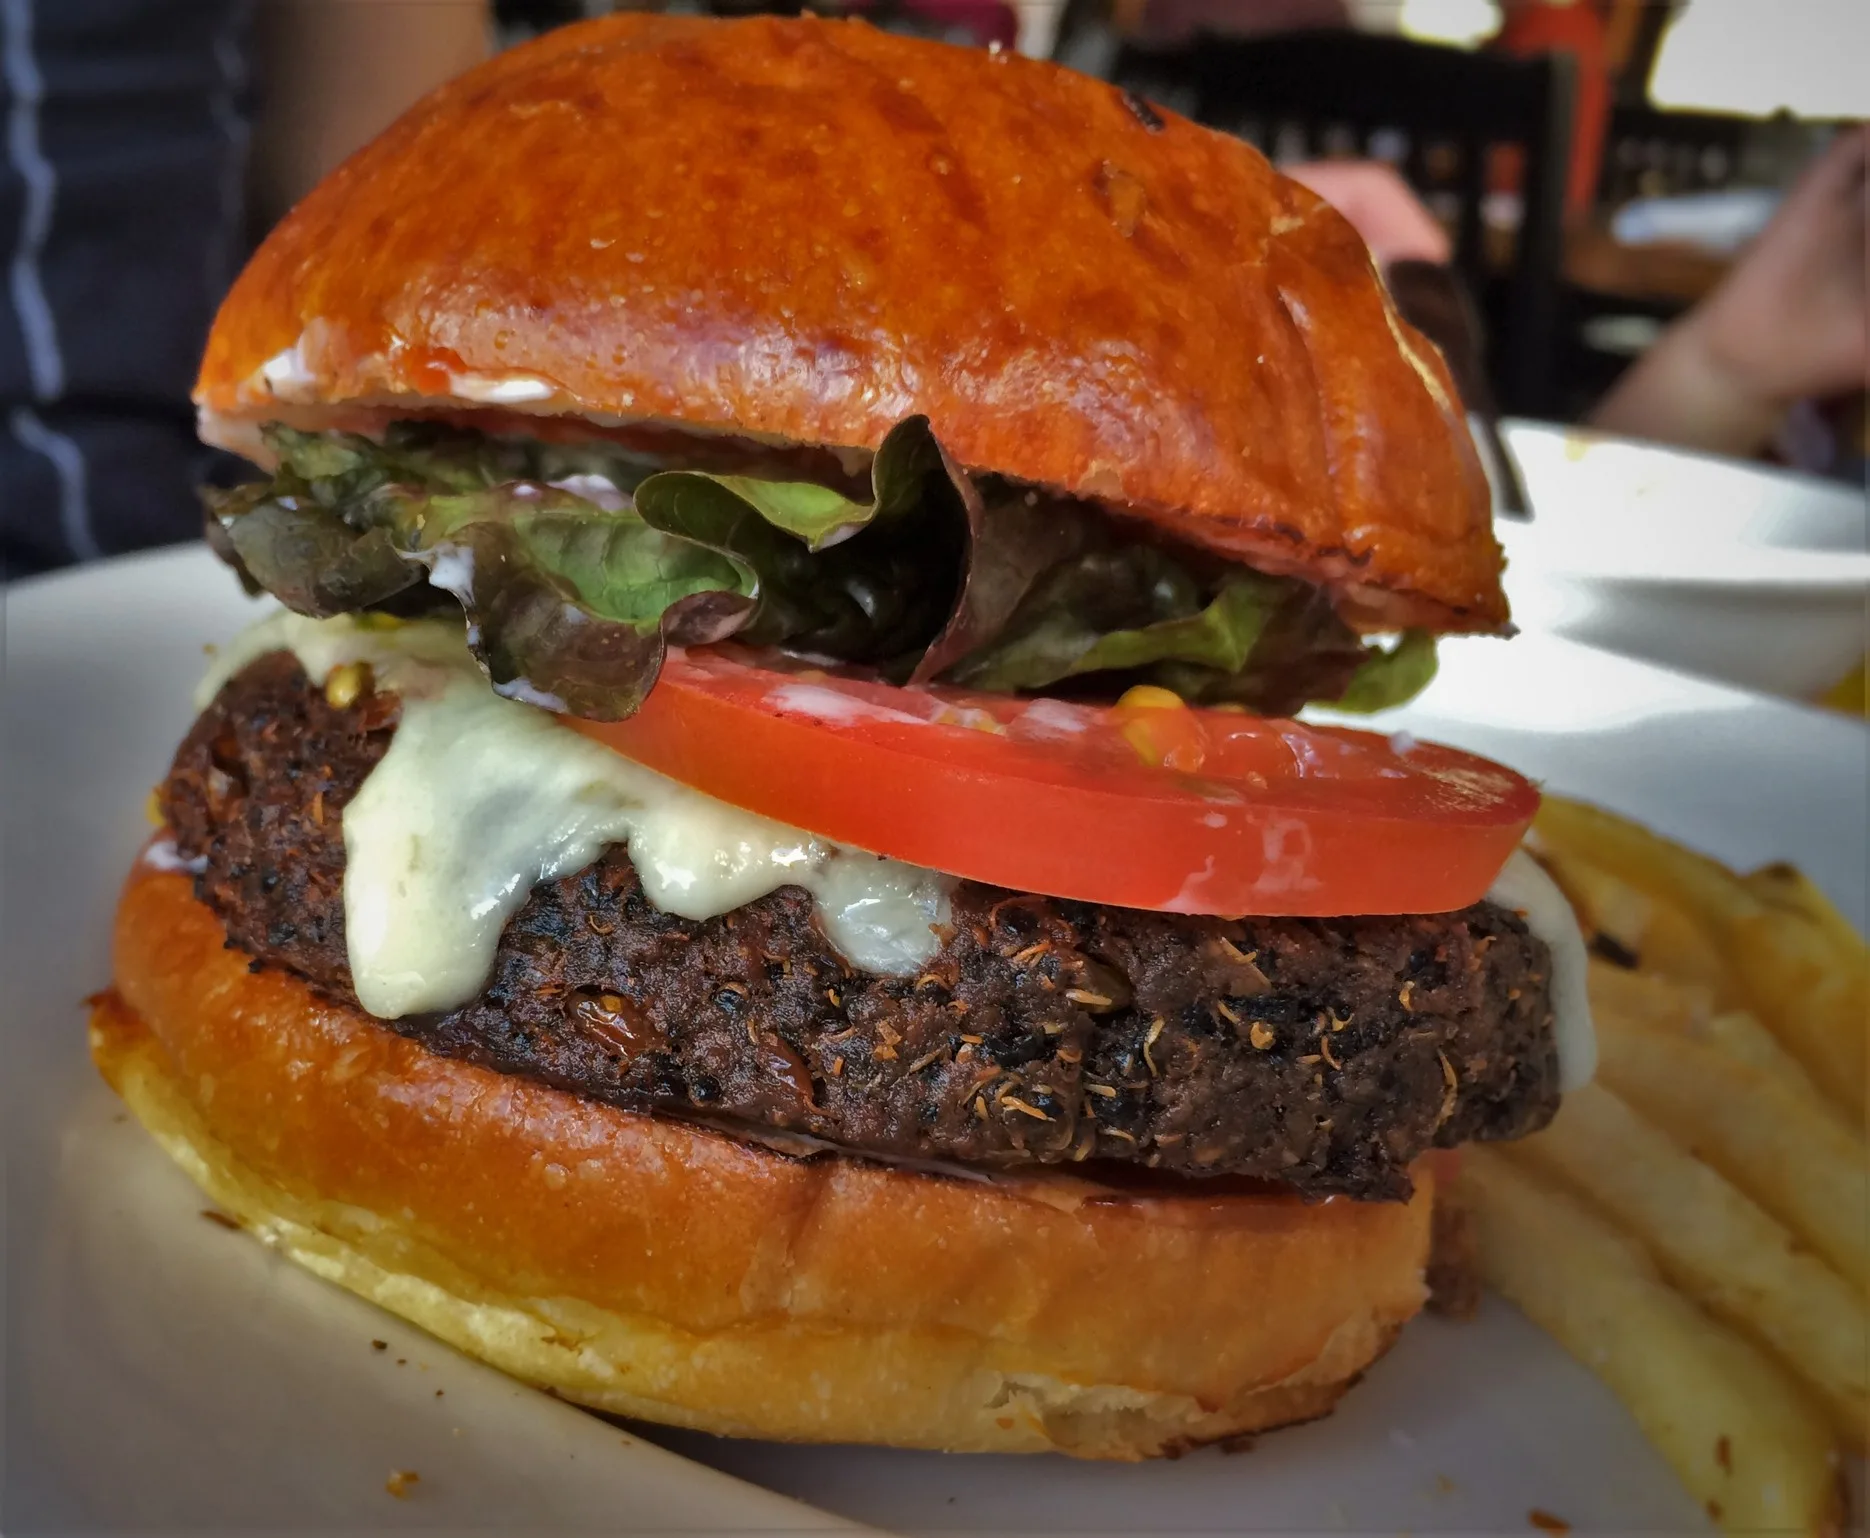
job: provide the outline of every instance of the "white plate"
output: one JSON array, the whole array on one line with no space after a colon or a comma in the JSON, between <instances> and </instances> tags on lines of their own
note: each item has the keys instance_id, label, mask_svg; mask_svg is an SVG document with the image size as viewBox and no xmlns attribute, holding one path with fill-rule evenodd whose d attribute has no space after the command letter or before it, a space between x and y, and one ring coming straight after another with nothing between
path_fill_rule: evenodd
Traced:
<instances>
[{"instance_id":1,"label":"white plate","mask_svg":"<svg viewBox=\"0 0 1870 1538\"><path fill-rule=\"evenodd\" d=\"M106 928L118 881L146 830L141 806L186 724L202 646L242 624L249 606L202 550L125 560L16 588L7 596L0 886L0 1111L8 1165L4 1520L7 1530L240 1527L804 1531L836 1522L768 1491L901 1531L1013 1532L1524 1529L1535 1506L1585 1529L1684 1531L1702 1520L1610 1394L1509 1308L1493 1304L1473 1326L1420 1321L1329 1421L1268 1437L1245 1457L1210 1452L1144 1467L731 1443L656 1431L684 1459L505 1380L199 1217L202 1198L120 1113L86 1061L79 999L107 978ZM1734 860L1797 859L1861 922L1864 912L1866 734L1853 724L1700 684L1544 637L1449 646L1442 681L1406 718L1413 730L1475 745ZM403 1502L383 1488L393 1468L422 1476Z\"/></svg>"},{"instance_id":2,"label":"white plate","mask_svg":"<svg viewBox=\"0 0 1870 1538\"><path fill-rule=\"evenodd\" d=\"M1779 469L1539 422L1509 421L1502 428L1535 510L1531 523L1501 519L1496 527L1508 558L1506 585L1517 622L1526 629L1548 629L1577 640L1795 698L1810 698L1842 679L1863 655L1870 577L1865 498L1860 490Z\"/></svg>"},{"instance_id":3,"label":"white plate","mask_svg":"<svg viewBox=\"0 0 1870 1538\"><path fill-rule=\"evenodd\" d=\"M1763 583L1870 586L1870 541L1862 489L1790 470L1552 423L1508 419L1501 434L1520 469L1536 511L1530 523L1509 522L1511 529L1537 535L1536 548L1553 569L1580 576L1636 580L1668 578L1740 585Z\"/></svg>"}]
</instances>

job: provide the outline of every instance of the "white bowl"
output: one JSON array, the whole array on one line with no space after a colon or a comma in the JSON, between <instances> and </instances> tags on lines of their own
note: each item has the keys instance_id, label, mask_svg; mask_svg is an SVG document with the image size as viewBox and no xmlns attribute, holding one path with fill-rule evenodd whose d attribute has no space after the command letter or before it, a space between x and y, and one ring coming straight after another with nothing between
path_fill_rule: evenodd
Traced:
<instances>
[{"instance_id":1,"label":"white bowl","mask_svg":"<svg viewBox=\"0 0 1870 1538\"><path fill-rule=\"evenodd\" d=\"M1870 574L1865 495L1858 490L1795 473L1546 423L1509 420L1503 430L1535 511L1530 524L1500 517L1495 525L1508 559L1506 587L1516 623L1778 695L1809 699L1841 680L1864 657Z\"/></svg>"}]
</instances>

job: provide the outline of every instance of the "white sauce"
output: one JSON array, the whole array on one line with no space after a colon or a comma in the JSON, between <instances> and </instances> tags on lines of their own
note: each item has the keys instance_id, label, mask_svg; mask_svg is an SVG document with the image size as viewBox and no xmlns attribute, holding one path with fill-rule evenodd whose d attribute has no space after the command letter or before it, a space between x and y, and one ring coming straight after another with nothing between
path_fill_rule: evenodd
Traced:
<instances>
[{"instance_id":1,"label":"white sauce","mask_svg":"<svg viewBox=\"0 0 1870 1538\"><path fill-rule=\"evenodd\" d=\"M1016 719L1015 726L1024 729L1027 734L1037 736L1050 735L1064 737L1079 735L1087 730L1087 717L1082 708L1068 703L1041 697L1028 703Z\"/></svg>"},{"instance_id":2,"label":"white sauce","mask_svg":"<svg viewBox=\"0 0 1870 1538\"><path fill-rule=\"evenodd\" d=\"M548 382L535 376L519 375L497 377L468 373L449 373L449 392L458 398L484 404L525 404L550 399L555 388Z\"/></svg>"},{"instance_id":3,"label":"white sauce","mask_svg":"<svg viewBox=\"0 0 1870 1538\"><path fill-rule=\"evenodd\" d=\"M1584 940L1570 903L1537 860L1523 848L1515 851L1487 894L1487 900L1521 914L1531 932L1548 946L1552 960L1551 993L1561 1092L1569 1092L1591 1081L1597 1065L1597 1045L1587 992L1587 954Z\"/></svg>"},{"instance_id":4,"label":"white sauce","mask_svg":"<svg viewBox=\"0 0 1870 1538\"><path fill-rule=\"evenodd\" d=\"M207 857L183 858L172 835L165 832L144 847L139 857L141 863L149 868L166 873L202 874L207 868Z\"/></svg>"},{"instance_id":5,"label":"white sauce","mask_svg":"<svg viewBox=\"0 0 1870 1538\"><path fill-rule=\"evenodd\" d=\"M243 665L268 652L288 649L319 682L345 662L369 663L377 685L401 695L401 718L389 748L342 814L347 862L344 895L350 967L359 1001L381 1019L458 1007L482 990L504 926L536 883L576 872L613 844L625 844L649 899L664 910L695 921L713 917L793 883L813 892L824 933L855 968L880 973L913 971L933 957L949 913L951 878L833 844L703 795L582 736L546 712L496 696L466 649L460 628L433 621L379 629L346 618L318 621L282 612L256 624L223 649L196 696L201 706Z\"/></svg>"},{"instance_id":6,"label":"white sauce","mask_svg":"<svg viewBox=\"0 0 1870 1538\"><path fill-rule=\"evenodd\" d=\"M631 505L631 498L606 476L592 472L584 472L546 483L552 487L588 501L608 512L619 511Z\"/></svg>"},{"instance_id":7,"label":"white sauce","mask_svg":"<svg viewBox=\"0 0 1870 1538\"><path fill-rule=\"evenodd\" d=\"M283 398L300 396L316 385L316 378L307 366L299 345L296 343L271 357L262 364L259 371L261 377L274 394Z\"/></svg>"},{"instance_id":8,"label":"white sauce","mask_svg":"<svg viewBox=\"0 0 1870 1538\"><path fill-rule=\"evenodd\" d=\"M849 726L872 722L917 726L925 724L925 718L903 711L892 710L851 694L806 682L788 681L772 689L767 697L782 710L840 726Z\"/></svg>"}]
</instances>

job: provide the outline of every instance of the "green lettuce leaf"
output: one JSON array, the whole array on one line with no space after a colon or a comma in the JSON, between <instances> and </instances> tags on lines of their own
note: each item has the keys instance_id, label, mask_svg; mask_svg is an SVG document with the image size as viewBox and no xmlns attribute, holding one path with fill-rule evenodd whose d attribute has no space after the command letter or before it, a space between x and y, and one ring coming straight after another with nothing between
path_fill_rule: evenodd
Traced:
<instances>
[{"instance_id":1,"label":"green lettuce leaf","mask_svg":"<svg viewBox=\"0 0 1870 1538\"><path fill-rule=\"evenodd\" d=\"M380 606L419 583L422 573L403 559L387 531L376 527L360 534L323 507L296 497L260 498L242 495L244 488L226 494L219 506L229 515L209 521L221 536L213 541L251 589L269 591L295 612L322 617Z\"/></svg>"},{"instance_id":2,"label":"green lettuce leaf","mask_svg":"<svg viewBox=\"0 0 1870 1538\"><path fill-rule=\"evenodd\" d=\"M1184 662L1230 674L1242 670L1283 595L1274 580L1247 573L1227 579L1213 600L1193 614L1103 636L1078 661L1073 671L1081 673L1146 668L1158 663Z\"/></svg>"},{"instance_id":3,"label":"green lettuce leaf","mask_svg":"<svg viewBox=\"0 0 1870 1538\"><path fill-rule=\"evenodd\" d=\"M979 488L942 453L944 466L961 499L967 527L967 553L960 586L945 626L915 665L908 682L930 683L996 641L1042 576L1081 554L1095 539L1095 526L1075 505L992 479Z\"/></svg>"},{"instance_id":4,"label":"green lettuce leaf","mask_svg":"<svg viewBox=\"0 0 1870 1538\"><path fill-rule=\"evenodd\" d=\"M959 509L962 494L948 474L925 417L913 417L892 428L872 460L872 499L864 503L818 485L688 471L666 471L648 477L635 487L635 510L651 526L727 555L753 576L755 607L741 637L753 645L781 645L847 660L882 664L925 649L952 607L965 553L965 519Z\"/></svg>"},{"instance_id":5,"label":"green lettuce leaf","mask_svg":"<svg viewBox=\"0 0 1870 1538\"><path fill-rule=\"evenodd\" d=\"M445 429L394 430L382 445L349 435L309 435L278 427L268 433L280 466L271 484L207 494L210 541L243 575L296 611L320 617L387 606L401 612L466 611L471 643L497 690L592 718L614 719L635 711L658 674L667 645L719 640L744 624L754 607L755 573L731 557L653 528L629 509L611 510L516 473L603 473L614 483L632 478L628 465L570 459L549 446L507 443Z\"/></svg>"},{"instance_id":6,"label":"green lettuce leaf","mask_svg":"<svg viewBox=\"0 0 1870 1538\"><path fill-rule=\"evenodd\" d=\"M885 437L872 460L872 500L866 504L815 482L777 481L740 475L681 470L658 472L636 486L637 509L662 528L668 525L657 515L681 504L686 496L700 499L697 520L720 519L722 527L740 522L739 508L750 509L767 528L785 531L813 554L839 544L874 524L887 524L913 513L922 505L930 478L943 472L944 460L925 417L916 416L899 423Z\"/></svg>"},{"instance_id":7,"label":"green lettuce leaf","mask_svg":"<svg viewBox=\"0 0 1870 1538\"><path fill-rule=\"evenodd\" d=\"M872 499L863 503L819 484L683 471L648 475L590 450L575 460L553 447L411 425L392 431L381 444L350 435L311 435L276 426L267 435L280 464L271 484L207 495L211 542L244 577L300 612L320 616L386 605L433 609L452 596L468 614L471 643L497 688L588 716L611 719L633 712L658 673L666 644L699 644L742 632L745 639L882 664L917 657L949 613L965 552L965 521L925 418L913 418L893 429L872 461ZM633 506L612 509L538 480L587 473L636 489Z\"/></svg>"},{"instance_id":8,"label":"green lettuce leaf","mask_svg":"<svg viewBox=\"0 0 1870 1538\"><path fill-rule=\"evenodd\" d=\"M1327 595L1307 584L1231 567L1199 579L1188 564L1154 546L1104 546L1063 561L1036 584L992 644L963 659L950 675L958 682L989 691L1034 692L1095 678L1097 694L1114 696L1135 682L1165 686L1195 704L1236 704L1269 716L1292 714L1311 700L1328 701L1348 710L1376 710L1407 700L1434 675L1433 639L1413 632L1390 653L1367 645L1339 619Z\"/></svg>"},{"instance_id":9,"label":"green lettuce leaf","mask_svg":"<svg viewBox=\"0 0 1870 1538\"><path fill-rule=\"evenodd\" d=\"M1171 660L1157 665L1148 681L1174 690L1194 704L1235 704L1264 715L1291 715L1313 699L1334 699L1346 688L1369 654L1362 640L1339 619L1327 594L1304 583L1280 580L1280 599L1268 614L1244 666L1232 672L1189 661Z\"/></svg>"},{"instance_id":10,"label":"green lettuce leaf","mask_svg":"<svg viewBox=\"0 0 1870 1538\"><path fill-rule=\"evenodd\" d=\"M467 550L489 528L503 531L503 560L522 561L559 582L570 599L599 616L646 631L655 629L669 608L700 593L719 593L750 601L756 588L752 571L727 555L654 528L631 510L603 511L569 494L524 482L480 491L409 500L401 535L404 548L429 569L431 582L455 552ZM471 576L462 586L470 592L487 578ZM453 580L438 582L461 597Z\"/></svg>"},{"instance_id":11,"label":"green lettuce leaf","mask_svg":"<svg viewBox=\"0 0 1870 1538\"><path fill-rule=\"evenodd\" d=\"M603 475L625 494L655 467L648 458L613 445L566 445L536 440L496 437L439 423L410 421L390 424L381 442L349 433L310 433L274 423L263 430L264 439L279 461L281 474L295 479L327 507L347 506L383 486L396 485L435 493L468 492L516 482L550 482L584 474Z\"/></svg>"},{"instance_id":12,"label":"green lettuce leaf","mask_svg":"<svg viewBox=\"0 0 1870 1538\"><path fill-rule=\"evenodd\" d=\"M956 669L957 680L988 690L1038 690L1072 677L1103 672L1145 672L1160 663L1183 663L1229 675L1240 671L1284 595L1284 584L1248 571L1229 576L1213 598L1205 603L1196 581L1174 560L1151 546L1093 552L1058 568L1043 582L999 644Z\"/></svg>"},{"instance_id":13,"label":"green lettuce leaf","mask_svg":"<svg viewBox=\"0 0 1870 1538\"><path fill-rule=\"evenodd\" d=\"M1333 708L1347 712L1370 713L1399 705L1419 694L1434 678L1438 666L1434 637L1421 629L1402 633L1393 649L1366 648L1366 658L1341 694L1329 702Z\"/></svg>"},{"instance_id":14,"label":"green lettuce leaf","mask_svg":"<svg viewBox=\"0 0 1870 1538\"><path fill-rule=\"evenodd\" d=\"M1130 541L1088 507L991 477L977 484L948 458L923 417L898 423L872 458L867 499L851 486L749 474L727 449L697 449L733 471L660 468L643 454L604 444L570 448L422 423L393 424L382 439L266 428L278 465L271 482L205 494L208 540L246 583L311 616L382 609L403 615L465 610L470 643L499 691L583 716L610 720L634 712L659 673L667 646L737 639L868 666L901 683L948 679L981 689L1114 695L1135 681L1162 684L1196 703L1230 702L1281 715L1317 699L1355 710L1380 709L1414 693L1434 672L1432 642L1412 634L1387 651L1368 647L1338 619L1324 592L1199 555Z\"/></svg>"},{"instance_id":15,"label":"green lettuce leaf","mask_svg":"<svg viewBox=\"0 0 1870 1538\"><path fill-rule=\"evenodd\" d=\"M660 672L667 644L699 644L724 638L740 627L751 608L751 579L719 554L671 538L624 513L590 518L562 509L516 511L505 489L465 496L440 510L445 527L436 535L425 529L413 555L427 569L430 583L453 594L469 617L469 640L498 693L586 718L619 719L636 711Z\"/></svg>"}]
</instances>

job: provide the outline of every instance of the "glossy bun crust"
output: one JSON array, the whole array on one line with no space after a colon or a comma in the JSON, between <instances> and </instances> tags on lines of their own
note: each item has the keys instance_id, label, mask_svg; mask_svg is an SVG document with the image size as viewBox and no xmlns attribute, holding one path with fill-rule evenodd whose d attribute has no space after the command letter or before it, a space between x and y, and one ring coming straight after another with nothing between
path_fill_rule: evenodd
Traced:
<instances>
[{"instance_id":1,"label":"glossy bun crust","mask_svg":"<svg viewBox=\"0 0 1870 1538\"><path fill-rule=\"evenodd\" d=\"M619 14L545 35L444 86L326 180L274 231L234 286L215 323L196 390L206 437L239 446L243 426L280 416L307 425L466 409L497 425L518 412L735 433L790 443L871 449L901 417L924 412L959 463L1105 503L1226 555L1329 585L1354 623L1494 631L1507 618L1488 492L1441 357L1396 316L1361 240L1341 216L1246 145L1051 64L895 37L858 23L760 18L734 22Z\"/></svg>"},{"instance_id":2,"label":"glossy bun crust","mask_svg":"<svg viewBox=\"0 0 1870 1538\"><path fill-rule=\"evenodd\" d=\"M183 876L137 868L118 910L115 988L98 1001L91 1026L95 1060L137 1116L228 1214L299 1262L514 1375L605 1411L735 1435L1132 1459L1322 1414L1422 1303L1432 1180L1407 1205L1234 1196L1136 1197L1068 1177L985 1184L829 1158L794 1160L677 1122L647 1118L429 1053L357 1012L323 1002L281 971L252 972Z\"/></svg>"}]
</instances>

